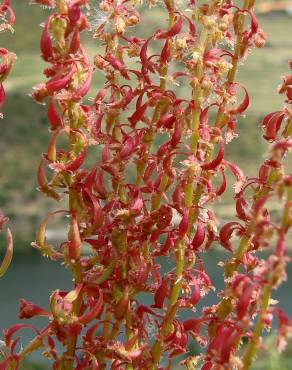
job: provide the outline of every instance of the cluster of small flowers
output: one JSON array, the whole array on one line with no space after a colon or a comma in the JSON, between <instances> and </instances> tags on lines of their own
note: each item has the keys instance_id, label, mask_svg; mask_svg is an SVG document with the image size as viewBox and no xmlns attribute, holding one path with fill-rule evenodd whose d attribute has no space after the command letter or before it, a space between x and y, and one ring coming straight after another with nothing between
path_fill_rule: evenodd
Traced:
<instances>
[{"instance_id":1,"label":"cluster of small flowers","mask_svg":"<svg viewBox=\"0 0 292 370\"><path fill-rule=\"evenodd\" d=\"M3 82L7 77L14 62L16 58L16 55L4 48L0 48L0 56L1 60L0 65L0 111L4 105L5 97L5 91L3 86ZM6 31L7 29L13 32L13 27L15 20L14 12L10 5L10 0L3 0L0 5L0 33ZM7 228L6 233L7 244L6 248L6 252L3 260L0 265L0 277L3 276L10 264L12 258L13 250L13 241L11 232L9 228ZM2 212L0 208L0 231L2 230L3 226L7 223L8 219ZM0 118L4 118L1 112L0 113Z\"/></svg>"},{"instance_id":2,"label":"cluster of small flowers","mask_svg":"<svg viewBox=\"0 0 292 370\"><path fill-rule=\"evenodd\" d=\"M249 369L260 342L261 333L263 329L269 330L274 317L278 318L279 326L277 344L278 350L282 351L286 345L288 336L292 336L292 322L281 309L273 305L278 302L271 299L272 290L278 288L281 283L287 279L286 264L292 260L288 255L288 248L286 240L288 232L292 224L292 174L286 174L283 160L292 146L292 121L291 108L292 98L291 91L292 73L283 79L283 83L279 88L279 93L286 94L286 104L282 110L268 114L262 122L263 138L269 142L269 156L260 167L257 177L247 179L235 197L236 216L239 221L232 221L222 226L219 235L219 241L221 245L231 249L230 239L234 232L240 240L239 247L229 260L224 262L225 276L225 290L220 292L221 302L214 306L204 309L204 314L211 315L209 330L213 335L213 339L209 343L207 353L204 357L205 362L204 369L211 369L213 361L227 362L231 367L242 369ZM241 359L235 355L238 346L243 337L248 338L248 344L244 354ZM258 256L256 252L265 250L275 244L274 251L269 250L267 259ZM273 202L279 202L282 215L274 217L273 212ZM226 347L221 344L227 341ZM292 62L289 67L292 71Z\"/></svg>"},{"instance_id":3,"label":"cluster of small flowers","mask_svg":"<svg viewBox=\"0 0 292 370\"><path fill-rule=\"evenodd\" d=\"M39 190L55 200L68 196L68 207L49 214L39 228L34 245L42 254L65 264L73 272L74 288L68 292L56 290L50 297L50 312L24 299L20 303L20 318L28 319L34 316L46 316L49 324L40 331L27 324L16 325L5 332L5 343L11 352L2 363L3 369L15 369L23 358L39 347L45 347L44 355L53 361L52 369L156 369L171 368L173 358L186 353L189 341L193 339L206 348L200 356L187 358L183 363L191 370L199 361L204 369L248 368L255 353L263 327L269 327L272 315L278 315L280 324L280 347L290 329L290 320L278 309L268 307L271 293L285 277L285 266L288 261L285 238L291 223L291 177L284 174L282 159L291 146L291 112L288 108L268 115L263 123L264 138L271 142L270 157L260 169L258 178L247 179L237 165L224 159L225 144L236 136L237 117L245 112L250 102L245 87L234 80L238 65L253 47L263 47L265 34L259 28L253 9L254 0L245 0L241 9L230 0L213 0L200 5L192 0L183 7L181 1L165 0L164 4L170 23L163 29L157 29L145 38L128 36L127 32L140 23L139 1L103 0L100 5L94 36L102 42L104 52L96 55L92 66L80 42L80 33L91 26L82 8L88 10L88 0L34 0L39 4L51 7L54 11L45 23L40 45L43 59L51 65L44 72L49 81L35 87L33 98L40 103L48 102L48 119L52 137L38 169ZM197 305L214 286L205 270L202 257L216 242L233 255L225 264L226 289L217 295L221 301L216 306L204 308L200 314L194 315ZM213 205L227 189L226 170L236 177L235 197L237 221L230 222L218 229ZM55 248L46 241L46 228L49 221L58 215L67 215L69 222L68 239ZM14 334L21 328L32 328L38 335L23 349L17 352L18 339L13 339ZM94 73L104 76L106 82L89 104L84 103ZM283 200L283 215L279 226L268 210L268 201L276 196ZM266 260L257 258L256 252L271 245L273 239L277 238L275 253ZM287 77L279 91L287 94L287 104L291 103L291 77ZM85 160L91 153L90 147L99 147L94 166L90 169ZM242 359L235 355L243 337L250 343ZM161 261L172 260L171 271L162 272ZM178 96L177 83L181 79L185 82L183 98ZM234 235L241 239L239 248L234 252ZM183 322L178 315L186 312L191 317ZM223 178L219 186L214 185L217 173ZM59 353L56 341L62 344L65 352ZM243 99L239 103L237 96L242 89ZM154 1L148 1L150 7L159 5ZM152 47L161 50L151 53ZM141 292L147 297L142 302ZM47 179L49 169L52 177Z\"/></svg>"}]
</instances>

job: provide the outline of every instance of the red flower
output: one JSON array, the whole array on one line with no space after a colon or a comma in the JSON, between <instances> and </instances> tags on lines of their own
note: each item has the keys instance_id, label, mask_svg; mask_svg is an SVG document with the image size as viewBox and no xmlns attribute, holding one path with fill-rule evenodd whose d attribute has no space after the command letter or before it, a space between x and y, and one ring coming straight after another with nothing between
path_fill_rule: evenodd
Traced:
<instances>
[{"instance_id":1,"label":"red flower","mask_svg":"<svg viewBox=\"0 0 292 370\"><path fill-rule=\"evenodd\" d=\"M36 305L32 302L24 300L25 299L20 299L19 308L19 318L22 319L27 319L31 318L35 316L47 316L51 315L47 311Z\"/></svg>"}]
</instances>

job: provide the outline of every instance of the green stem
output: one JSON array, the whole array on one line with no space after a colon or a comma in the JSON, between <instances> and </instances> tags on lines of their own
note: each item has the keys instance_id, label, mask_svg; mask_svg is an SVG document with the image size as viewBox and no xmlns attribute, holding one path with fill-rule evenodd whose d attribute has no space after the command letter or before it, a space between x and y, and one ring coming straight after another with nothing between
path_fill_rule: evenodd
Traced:
<instances>
[{"instance_id":1,"label":"green stem","mask_svg":"<svg viewBox=\"0 0 292 370\"><path fill-rule=\"evenodd\" d=\"M64 370L72 370L73 366L75 350L76 350L77 336L72 336L67 343L67 349L63 356ZM82 268L80 258L73 263L71 263L71 269L75 285L82 283ZM78 195L75 189L69 188L69 209L71 215L78 214ZM73 303L72 312L76 317L78 317L83 299L82 290L77 298ZM74 115L75 103L69 103L68 115L70 122L70 128L74 129L76 126L76 119ZM69 142L70 147L74 146L76 138L75 134L70 131ZM69 230L68 235L69 239L71 234L71 230Z\"/></svg>"},{"instance_id":2,"label":"green stem","mask_svg":"<svg viewBox=\"0 0 292 370\"><path fill-rule=\"evenodd\" d=\"M164 336L170 333L173 327L173 321L175 317L177 309L177 302L181 289L183 278L183 274L185 255L185 245L184 241L180 241L177 246L176 253L176 279L172 286L166 315L160 331L162 336ZM191 127L192 129L191 144L192 153L196 153L199 136L198 132L200 120L200 115L201 97L202 91L199 82L203 75L204 71L202 61L198 61L195 73L196 83L193 89L192 95L194 104L194 107L192 113L192 120ZM154 370L158 368L163 348L163 343L161 337L155 341L155 342L152 348L153 363L150 370ZM189 181L184 189L185 195L185 203L188 208L192 207L193 203L193 194L194 190L193 181ZM201 55L203 55L208 43L208 30L204 27L201 33L199 42ZM195 215L190 208L189 219L189 225L195 221ZM217 2L213 0L208 12L212 13ZM192 229L191 224L188 233L190 233Z\"/></svg>"},{"instance_id":3,"label":"green stem","mask_svg":"<svg viewBox=\"0 0 292 370\"><path fill-rule=\"evenodd\" d=\"M243 360L243 370L247 370L249 369L256 354L259 342L263 327L263 318L268 308L271 295L272 289L270 285L267 285L264 289L262 297L260 312L255 328L253 334L252 338L247 347Z\"/></svg>"},{"instance_id":4,"label":"green stem","mask_svg":"<svg viewBox=\"0 0 292 370\"><path fill-rule=\"evenodd\" d=\"M171 332L173 327L172 323L176 314L176 307L177 301L179 297L180 292L183 278L184 260L185 254L185 243L181 241L177 244L176 255L176 279L172 287L168 307L165 318L161 328L161 333L163 336L167 335ZM158 368L163 348L163 343L161 338L158 338L155 342L152 348L152 353L153 363L150 370L154 370Z\"/></svg>"}]
</instances>

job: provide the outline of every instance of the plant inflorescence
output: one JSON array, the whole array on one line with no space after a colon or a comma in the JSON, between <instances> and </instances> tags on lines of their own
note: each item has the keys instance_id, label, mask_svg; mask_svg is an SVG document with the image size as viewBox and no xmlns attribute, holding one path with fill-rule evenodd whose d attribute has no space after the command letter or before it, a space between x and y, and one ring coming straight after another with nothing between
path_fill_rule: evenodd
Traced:
<instances>
[{"instance_id":1,"label":"plant inflorescence","mask_svg":"<svg viewBox=\"0 0 292 370\"><path fill-rule=\"evenodd\" d=\"M291 321L271 300L272 293L286 278L285 267L289 261L286 239L291 224L292 176L285 173L283 160L292 145L291 74L284 78L279 90L286 98L284 108L266 115L262 123L263 137L268 143L268 154L255 176L248 179L237 164L225 159L225 145L235 137L238 118L249 106L249 96L245 87L236 80L236 71L252 49L264 46L265 36L255 16L253 0L238 2L227 0L194 1L148 0L145 5L138 1L104 0L90 8L88 0L34 0L39 4L51 8L51 13L44 24L40 45L42 57L47 64L44 74L47 80L36 86L32 95L37 103L47 103L47 118L52 135L37 171L39 190L56 201L63 199L62 208L48 214L38 229L34 246L45 256L62 263L72 274L74 283L71 291L55 290L50 297L48 310L22 299L19 316L22 320L44 315L48 323L41 331L28 324L18 324L6 330L4 337L9 353L2 362L2 369L16 369L24 358L40 347L55 369L171 369L175 358L184 354L182 362L187 369L249 369L260 343L262 331L270 328L274 316L279 322L278 348L282 350L292 329ZM216 244L229 253L222 263L222 276L225 286L218 294L218 304L198 310L197 306L216 285L207 273L202 257ZM234 219L224 224L216 216L216 205L229 186L226 178L234 175ZM68 223L68 237L58 245L52 245L45 239L48 222L57 217L64 217ZM161 7L169 19L167 24L159 24L154 31L145 24L147 36L139 36L144 10ZM81 33L94 27L94 36L102 45L92 63L81 42ZM24 328L32 329L36 334L35 339L19 350L15 333ZM103 76L104 84L89 101L85 99L91 87L93 75ZM189 355L188 344L194 340L202 349L198 355ZM281 216L276 217L270 210L273 200L281 204ZM257 252L268 249L268 257L264 258Z\"/></svg>"},{"instance_id":2,"label":"plant inflorescence","mask_svg":"<svg viewBox=\"0 0 292 370\"><path fill-rule=\"evenodd\" d=\"M0 48L0 113L0 119L4 117L1 112L5 99L5 92L3 82L7 77L14 62L16 58L16 55L5 48ZM15 20L15 16L13 10L10 5L10 0L3 0L0 4L0 34L5 31L9 30L13 33L13 27ZM12 258L13 252L13 240L11 232L9 228L7 228L6 233L6 238L7 242L6 251L4 258L0 265L0 277L3 276L10 264ZM0 208L0 231L2 230L3 226L7 223L8 219L5 215Z\"/></svg>"}]
</instances>

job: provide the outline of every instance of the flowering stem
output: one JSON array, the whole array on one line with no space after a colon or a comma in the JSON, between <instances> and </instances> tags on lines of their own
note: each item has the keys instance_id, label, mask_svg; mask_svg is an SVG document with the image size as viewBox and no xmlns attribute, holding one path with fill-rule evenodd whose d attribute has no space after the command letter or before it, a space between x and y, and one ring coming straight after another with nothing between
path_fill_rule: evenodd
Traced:
<instances>
[{"instance_id":1,"label":"flowering stem","mask_svg":"<svg viewBox=\"0 0 292 370\"><path fill-rule=\"evenodd\" d=\"M245 24L246 14L241 14L239 15L238 26L238 32L234 54L232 58L232 67L229 71L227 75L227 79L228 83L233 83L237 72L239 59L242 46L243 36L242 36ZM218 111L215 124L216 127L221 127L225 124L225 119L224 108L226 104L226 100L222 105ZM254 6L255 1L248 0L244 0L243 5L243 9L249 9L253 6Z\"/></svg>"},{"instance_id":2,"label":"flowering stem","mask_svg":"<svg viewBox=\"0 0 292 370\"><path fill-rule=\"evenodd\" d=\"M169 180L167 175L164 173L158 191L158 193L152 196L152 205L150 209L155 210L159 208L162 197L162 195L166 188ZM168 71L168 65L167 63L161 66L159 71L160 77L160 90L163 92L166 88L166 78ZM166 7L169 12L169 18L168 23L170 28L174 23L175 18L174 15L174 5L173 0L165 0ZM146 131L145 138L147 135L147 142L148 148L147 157L149 154L150 150L154 136L154 131L152 126ZM152 118L152 123L156 122L159 119L160 113L163 103L159 100L154 110ZM139 184L140 180L136 180L137 184ZM148 162L146 157L145 164ZM139 179L138 174L136 179Z\"/></svg>"},{"instance_id":3,"label":"flowering stem","mask_svg":"<svg viewBox=\"0 0 292 370\"><path fill-rule=\"evenodd\" d=\"M245 14L240 14L238 22L238 34L235 51L234 55L232 59L232 63L233 67L230 70L227 77L229 83L234 81L238 66L238 63L242 45L243 36L242 34L244 29L246 16ZM254 6L255 1L248 0L244 0L243 5L243 10L246 10L251 8L251 6Z\"/></svg>"},{"instance_id":4,"label":"flowering stem","mask_svg":"<svg viewBox=\"0 0 292 370\"><path fill-rule=\"evenodd\" d=\"M69 339L67 345L67 350L64 356L64 370L71 370L73 366L74 357L77 340L77 335L73 336L73 334ZM82 283L82 270L80 258L76 259L78 260L70 261L71 265L72 272L75 285ZM75 189L69 188L69 209L72 216L78 215L78 200L77 195ZM78 317L83 297L82 296L82 290L78 296L76 300L73 302L72 313L74 316ZM70 127L72 130L76 128L76 121L74 117L74 110L75 104L70 102L69 106L68 115L70 122ZM76 135L70 131L69 140L69 146L73 148L76 141ZM70 227L68 234L69 239L72 232L72 227Z\"/></svg>"},{"instance_id":5,"label":"flowering stem","mask_svg":"<svg viewBox=\"0 0 292 370\"><path fill-rule=\"evenodd\" d=\"M271 295L272 289L270 285L267 285L264 289L262 295L262 300L258 320L255 326L251 341L249 343L246 350L243 360L243 370L248 370L250 367L252 363L253 359L256 354L260 336L263 328L263 317L265 314L268 308Z\"/></svg>"},{"instance_id":6,"label":"flowering stem","mask_svg":"<svg viewBox=\"0 0 292 370\"><path fill-rule=\"evenodd\" d=\"M144 136L144 141L147 142L148 149L145 157L146 157L144 162L140 169L137 165L136 186L140 185L142 178L142 174L145 169L150 150L154 137L154 125L151 126L146 132ZM165 91L167 82L166 78L168 71L168 63L160 66L159 70L159 74L160 80L159 87L162 92ZM164 0L166 7L169 12L168 24L170 28L174 23L175 18L174 13L174 4L173 0ZM163 104L160 99L154 109L152 117L152 123L154 124L159 118ZM161 202L157 199L158 205ZM155 207L151 209L156 209ZM153 206L156 207L156 205ZM139 168L139 172L138 169Z\"/></svg>"},{"instance_id":7,"label":"flowering stem","mask_svg":"<svg viewBox=\"0 0 292 370\"><path fill-rule=\"evenodd\" d=\"M174 318L176 314L176 309L175 309L180 292L183 277L184 261L185 249L185 245L183 241L179 241L177 245L175 253L176 255L176 279L172 287L165 319L161 327L161 335L164 336L170 334L173 329L172 323ZM157 339L154 344L152 348L153 366L152 364L151 370L154 370L158 368L163 348L163 344L162 339Z\"/></svg>"},{"instance_id":8,"label":"flowering stem","mask_svg":"<svg viewBox=\"0 0 292 370\"><path fill-rule=\"evenodd\" d=\"M247 347L243 360L243 370L247 370L249 369L256 354L258 347L259 341L262 331L264 324L263 320L267 310L268 309L273 287L274 271L270 271L269 283L265 287L263 291L259 315L253 333L252 338ZM290 205L292 201L292 186L287 191L286 205L284 208L282 217L281 222L281 229L283 233L287 233L290 226Z\"/></svg>"},{"instance_id":9,"label":"flowering stem","mask_svg":"<svg viewBox=\"0 0 292 370\"><path fill-rule=\"evenodd\" d=\"M87 0L34 0L39 4L49 6L56 10L45 22L40 45L43 59L51 65L43 72L49 80L35 87L33 96L38 103L48 102L48 120L53 134L38 171L38 181L42 192L58 201L63 193L68 195L68 210L52 212L42 223L34 245L53 259L62 260L71 271L74 283L71 292L55 291L50 297L50 313L30 302L21 301L20 318L30 318L44 313L50 319L46 338L36 330L37 336L20 354L21 359L47 342L46 355L53 357L55 369L92 368L159 369L163 360L168 358L170 369L173 358L187 352L188 341L193 337L209 347L198 356L205 362L202 368L231 367L242 336L251 339L244 360L248 369L256 351L272 291L285 275L285 234L291 221L286 202L280 228L274 223L265 202L274 194L282 198L292 179L285 175L281 160L292 145L288 138L292 130L288 108L272 113L263 122L264 138L272 142L270 156L260 168L258 177L246 178L238 166L224 159L225 144L235 137L237 117L245 111L250 101L245 87L234 81L239 64L248 50L263 45L264 38L253 11L254 0L241 0L242 8L228 0L190 1L187 7L172 0L164 0L165 13L169 16L167 29L157 29L144 39L129 30L141 20L138 2L104 0L99 3L97 27L93 26L103 48L96 53L93 67L80 42L81 32L91 27L87 16L95 12ZM180 311L193 312L213 284L201 257L217 240L233 256L225 262L225 291L218 294L221 300L217 306L203 308L198 316L182 321ZM217 232L214 202L226 191L226 170L231 171L236 178L235 198L237 219L224 225ZM49 217L61 212L69 216L68 238L56 249L46 242L46 229ZM265 261L258 258L256 251L267 246L275 233L281 233L274 257ZM104 75L104 84L93 98L86 100L92 81L93 71ZM13 335L24 326L17 326L5 332L5 341L11 356L5 362L15 363ZM178 85L180 79L186 80L191 89L189 96L182 90L180 95L168 81ZM163 258L172 260L175 267L165 272L159 263ZM286 78L281 89L290 102L289 84L292 79ZM148 304L140 298L140 294L150 294L154 304ZM238 100L236 86L243 87L244 98ZM238 249L232 250L232 238L236 235L239 242ZM215 124L210 124L211 109L217 111ZM68 137L69 144L65 148L59 135ZM273 267L279 260L279 272L272 277ZM89 256L82 251L84 243L90 247ZM136 166L136 179L132 181L132 166ZM164 46L153 54L153 46ZM192 357L183 362L191 367ZM102 151L92 156L94 147ZM59 355L57 343L64 347ZM217 185L217 172L222 182ZM251 192L253 201L246 201ZM251 23L245 25L246 15ZM151 8L157 1L149 1ZM5 0L6 10L10 0Z\"/></svg>"},{"instance_id":10,"label":"flowering stem","mask_svg":"<svg viewBox=\"0 0 292 370\"><path fill-rule=\"evenodd\" d=\"M199 130L201 98L201 89L199 81L203 76L204 71L203 68L203 61L202 57L207 46L208 40L208 31L207 27L204 27L201 33L199 42L200 56L196 68L194 82L194 86L192 92L194 107L192 111L192 122L191 126L192 130L191 143L191 149L193 153L196 153L199 135L198 128ZM176 279L172 286L167 310L165 318L161 328L161 335L164 336L170 334L173 328L172 322L175 317L177 309L176 307L180 292L183 279L183 275L185 255L185 241L178 241L175 253L176 259ZM163 348L162 338L158 338L155 342L152 348L153 363L151 370L157 369L158 368ZM190 208L193 204L193 180L191 179L186 185L184 191L186 207ZM192 225L195 221L194 218L193 209L190 209L189 214L189 227L188 232L192 232ZM209 9L208 14L213 10L213 6L215 2L213 0ZM165 182L164 176L166 175L162 175Z\"/></svg>"},{"instance_id":11,"label":"flowering stem","mask_svg":"<svg viewBox=\"0 0 292 370\"><path fill-rule=\"evenodd\" d=\"M49 329L50 331L49 325L48 327L42 330L41 335L36 337L26 346L18 353L20 360L22 360L30 354L38 349L43 346L44 346L44 342L43 341L45 337L49 334Z\"/></svg>"},{"instance_id":12,"label":"flowering stem","mask_svg":"<svg viewBox=\"0 0 292 370\"><path fill-rule=\"evenodd\" d=\"M199 56L194 77L194 86L193 90L192 95L194 106L192 113L192 126L191 149L193 153L197 153L196 152L199 136L199 132L198 132L200 120L201 102L201 96L202 90L200 86L200 81L204 74L203 61L203 57L208 41L208 30L205 26L201 33L200 37L199 46L199 50L200 56Z\"/></svg>"}]
</instances>

